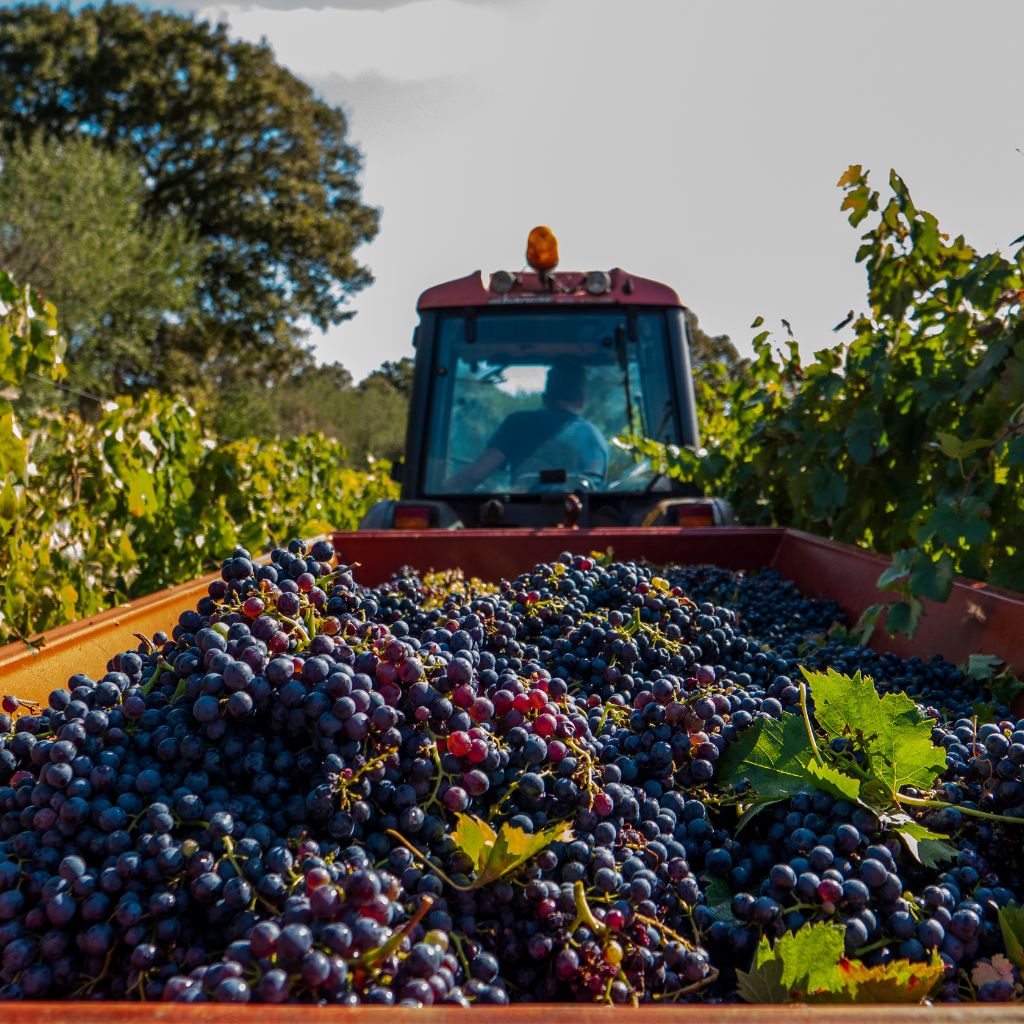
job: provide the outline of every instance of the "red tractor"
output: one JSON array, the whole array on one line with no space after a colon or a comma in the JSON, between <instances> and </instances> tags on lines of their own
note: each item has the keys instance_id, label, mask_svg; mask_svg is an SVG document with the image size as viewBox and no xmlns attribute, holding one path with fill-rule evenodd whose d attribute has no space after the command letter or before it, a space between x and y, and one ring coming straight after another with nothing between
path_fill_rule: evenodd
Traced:
<instances>
[{"instance_id":1,"label":"red tractor","mask_svg":"<svg viewBox=\"0 0 1024 1024\"><path fill-rule=\"evenodd\" d=\"M684 307L673 288L621 271L557 272L557 243L549 228L533 229L526 252L530 271L496 271L486 281L481 271L432 287L420 295L414 344L416 359L404 465L400 463L401 499L379 503L365 517L361 529L450 529L466 527L725 525L733 521L727 504L675 482L615 444L615 438L632 435L695 448L699 440Z\"/></svg>"}]
</instances>

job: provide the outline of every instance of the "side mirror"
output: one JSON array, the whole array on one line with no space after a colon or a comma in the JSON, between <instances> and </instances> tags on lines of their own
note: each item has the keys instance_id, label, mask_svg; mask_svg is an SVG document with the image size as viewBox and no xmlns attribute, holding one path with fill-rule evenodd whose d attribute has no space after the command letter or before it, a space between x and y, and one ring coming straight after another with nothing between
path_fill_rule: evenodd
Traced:
<instances>
[{"instance_id":1,"label":"side mirror","mask_svg":"<svg viewBox=\"0 0 1024 1024\"><path fill-rule=\"evenodd\" d=\"M393 462L390 475L395 482L399 483L403 483L404 467L404 460L400 458Z\"/></svg>"}]
</instances>

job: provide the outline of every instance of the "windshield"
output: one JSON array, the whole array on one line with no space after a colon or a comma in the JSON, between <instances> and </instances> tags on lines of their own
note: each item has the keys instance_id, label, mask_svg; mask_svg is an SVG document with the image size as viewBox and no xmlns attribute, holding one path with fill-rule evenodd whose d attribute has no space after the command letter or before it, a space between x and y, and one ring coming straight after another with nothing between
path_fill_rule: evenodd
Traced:
<instances>
[{"instance_id":1,"label":"windshield","mask_svg":"<svg viewBox=\"0 0 1024 1024\"><path fill-rule=\"evenodd\" d=\"M433 371L425 487L426 494L499 493L522 494L548 491L641 492L653 482L653 471L610 443L618 434L641 434L667 443L677 441L664 313L655 310L630 315L617 310L521 310L493 311L467 316L451 314L440 319L437 358Z\"/></svg>"}]
</instances>

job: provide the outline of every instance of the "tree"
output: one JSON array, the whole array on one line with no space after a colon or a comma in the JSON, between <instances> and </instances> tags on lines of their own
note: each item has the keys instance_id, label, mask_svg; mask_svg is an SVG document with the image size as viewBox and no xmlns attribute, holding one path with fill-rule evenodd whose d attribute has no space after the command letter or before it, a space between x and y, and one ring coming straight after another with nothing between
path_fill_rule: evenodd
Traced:
<instances>
[{"instance_id":1,"label":"tree","mask_svg":"<svg viewBox=\"0 0 1024 1024\"><path fill-rule=\"evenodd\" d=\"M689 344L693 373L699 377L712 365L721 365L729 378L742 374L749 364L749 360L741 358L738 351L727 335L710 336L701 328L697 316L690 310L686 310L686 318L689 336Z\"/></svg>"},{"instance_id":2,"label":"tree","mask_svg":"<svg viewBox=\"0 0 1024 1024\"><path fill-rule=\"evenodd\" d=\"M158 383L172 373L207 386L239 375L280 378L310 359L300 340L309 324L322 329L350 317L345 300L372 281L369 271L355 260L354 250L377 233L378 213L361 202L358 180L362 156L347 140L344 112L317 99L311 88L275 61L270 47L231 40L224 25L213 26L180 15L109 4L77 10L41 5L0 9L0 136L9 140L32 138L38 131L55 140L87 135L104 147L130 152L146 175L148 215L183 217L204 247L194 315L181 323L163 322L157 347Z\"/></svg>"},{"instance_id":3,"label":"tree","mask_svg":"<svg viewBox=\"0 0 1024 1024\"><path fill-rule=\"evenodd\" d=\"M349 371L339 362L305 366L275 386L245 381L220 392L210 404L210 414L219 435L234 439L253 436L269 440L279 438L288 439L316 432L338 441L347 451L350 464L364 467L367 456L394 460L401 456L404 448L408 403L407 393L390 382L395 369L411 359L396 363L386 363L355 387Z\"/></svg>"},{"instance_id":4,"label":"tree","mask_svg":"<svg viewBox=\"0 0 1024 1024\"><path fill-rule=\"evenodd\" d=\"M386 361L378 368L370 373L362 383L360 387L365 387L372 381L380 379L394 388L407 402L411 399L415 361L412 357L404 357L396 361Z\"/></svg>"},{"instance_id":5,"label":"tree","mask_svg":"<svg viewBox=\"0 0 1024 1024\"><path fill-rule=\"evenodd\" d=\"M154 377L153 345L167 316L182 318L191 315L201 252L181 217L155 219L144 214L147 191L136 161L118 152L101 149L87 138L70 138L60 143L36 137L26 143L18 141L0 145L0 264L21 280L32 280L38 289L61 307L61 329L68 342L73 385L101 395L132 390L138 380Z\"/></svg>"}]
</instances>

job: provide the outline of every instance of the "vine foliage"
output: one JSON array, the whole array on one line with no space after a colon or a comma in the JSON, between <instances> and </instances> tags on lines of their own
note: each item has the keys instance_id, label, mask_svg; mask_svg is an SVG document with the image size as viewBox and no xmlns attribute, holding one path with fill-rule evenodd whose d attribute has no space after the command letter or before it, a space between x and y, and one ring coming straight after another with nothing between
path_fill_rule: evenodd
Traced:
<instances>
[{"instance_id":1,"label":"vine foliage","mask_svg":"<svg viewBox=\"0 0 1024 1024\"><path fill-rule=\"evenodd\" d=\"M220 440L209 432L184 400L156 392L105 403L95 421L44 411L21 417L15 407L28 374L58 382L64 377L63 348L55 308L32 289L18 288L7 274L0 272L0 547L0 642L30 638L39 632L209 571L237 544L257 553L296 534L310 535L334 529L355 529L369 505L398 494L384 461L359 469L348 466L343 446L316 433L282 441Z\"/></svg>"},{"instance_id":2,"label":"vine foliage","mask_svg":"<svg viewBox=\"0 0 1024 1024\"><path fill-rule=\"evenodd\" d=\"M618 443L653 461L665 473L728 499L744 524L792 526L891 554L894 564L879 578L880 589L893 592L892 602L868 609L866 626L884 621L890 631L912 634L923 612L922 598L945 601L957 573L1015 590L1024 586L1024 327L1022 319L1024 248L1008 259L997 253L981 254L963 239L942 233L934 216L916 206L903 179L891 172L886 196L870 187L866 171L853 165L838 179L851 226L864 229L856 255L867 271L866 309L852 320L853 340L802 359L795 339L779 347L764 329L753 338L755 357L743 375L709 367L696 384L704 448L696 452L632 437Z\"/></svg>"}]
</instances>

